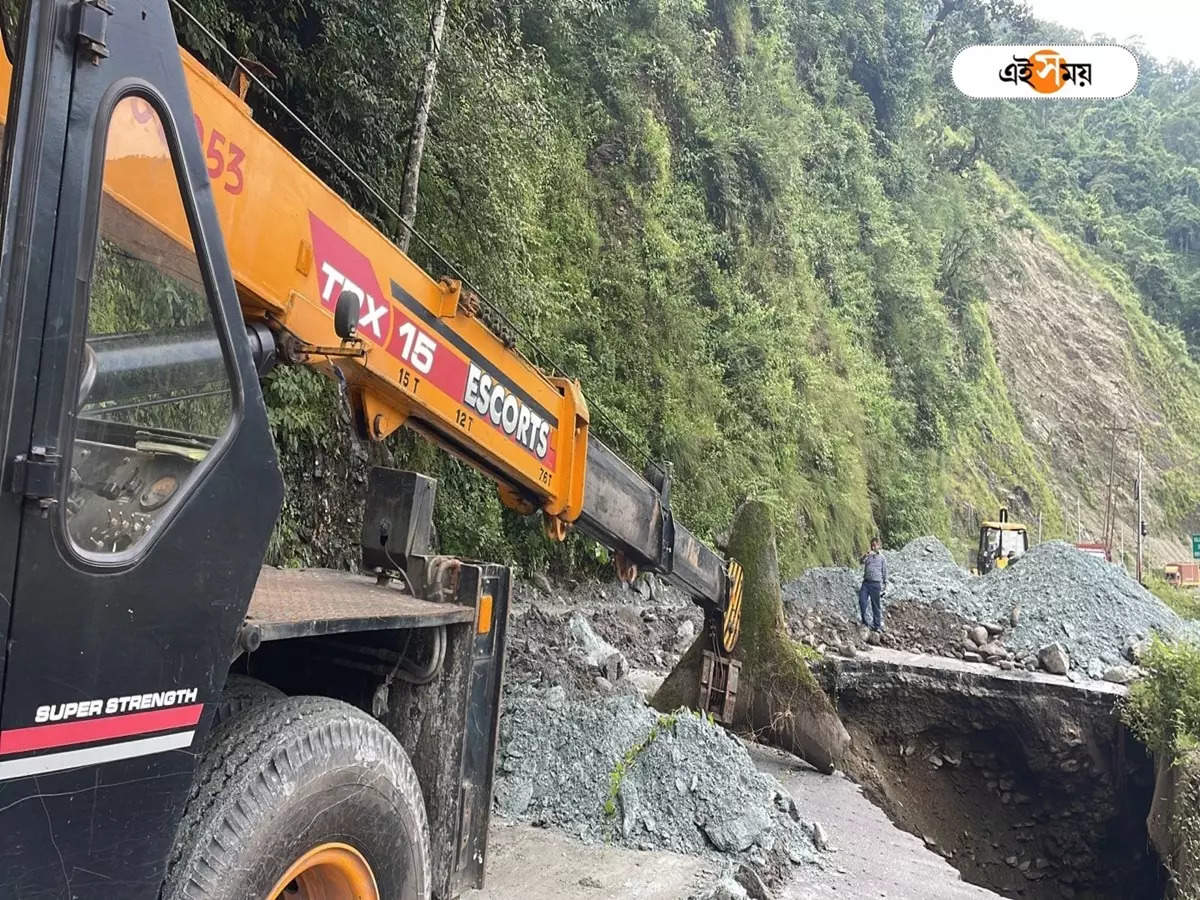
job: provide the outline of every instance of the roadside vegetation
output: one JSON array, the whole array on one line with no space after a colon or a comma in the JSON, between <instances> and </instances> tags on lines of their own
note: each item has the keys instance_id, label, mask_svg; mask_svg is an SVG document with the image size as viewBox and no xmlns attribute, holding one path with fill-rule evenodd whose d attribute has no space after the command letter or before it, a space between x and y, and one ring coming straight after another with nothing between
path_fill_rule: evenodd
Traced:
<instances>
[{"instance_id":1,"label":"roadside vegetation","mask_svg":"<svg viewBox=\"0 0 1200 900\"><path fill-rule=\"evenodd\" d=\"M1144 582L1147 588L1179 615L1185 618L1200 620L1200 590L1193 588L1183 588L1170 584L1158 574L1150 574Z\"/></svg>"},{"instance_id":2,"label":"roadside vegetation","mask_svg":"<svg viewBox=\"0 0 1200 900\"><path fill-rule=\"evenodd\" d=\"M1142 663L1149 675L1132 685L1123 709L1123 718L1140 740L1156 754L1159 770L1154 809L1151 814L1151 836L1172 877L1173 895L1185 900L1200 899L1200 646L1187 642L1167 643L1156 637Z\"/></svg>"},{"instance_id":3,"label":"roadside vegetation","mask_svg":"<svg viewBox=\"0 0 1200 900\"><path fill-rule=\"evenodd\" d=\"M1146 746L1155 752L1168 755L1200 750L1200 646L1186 641L1167 642L1155 637L1141 664L1149 674L1132 686L1124 708L1124 719Z\"/></svg>"}]
</instances>

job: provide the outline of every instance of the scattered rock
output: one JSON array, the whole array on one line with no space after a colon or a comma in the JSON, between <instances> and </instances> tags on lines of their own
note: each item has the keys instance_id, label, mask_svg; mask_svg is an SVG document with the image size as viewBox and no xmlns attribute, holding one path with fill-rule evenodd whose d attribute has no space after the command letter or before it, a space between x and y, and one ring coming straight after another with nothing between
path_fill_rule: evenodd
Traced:
<instances>
[{"instance_id":1,"label":"scattered rock","mask_svg":"<svg viewBox=\"0 0 1200 900\"><path fill-rule=\"evenodd\" d=\"M752 805L747 807L743 814L704 824L700 827L714 848L723 853L735 853L745 851L760 841L764 834L772 825L770 811L762 806Z\"/></svg>"},{"instance_id":2,"label":"scattered rock","mask_svg":"<svg viewBox=\"0 0 1200 900\"><path fill-rule=\"evenodd\" d=\"M696 635L695 624L689 619L682 622L677 629L676 634L675 650L680 653L684 652L692 643Z\"/></svg>"},{"instance_id":3,"label":"scattered rock","mask_svg":"<svg viewBox=\"0 0 1200 900\"><path fill-rule=\"evenodd\" d=\"M812 841L813 845L818 851L825 852L829 852L830 848L827 834L823 826L818 822L812 823Z\"/></svg>"},{"instance_id":4,"label":"scattered rock","mask_svg":"<svg viewBox=\"0 0 1200 900\"><path fill-rule=\"evenodd\" d=\"M1015 628L1020 624L1022 611L1021 606L1014 606L1010 612L1009 619L1010 625Z\"/></svg>"},{"instance_id":5,"label":"scattered rock","mask_svg":"<svg viewBox=\"0 0 1200 900\"><path fill-rule=\"evenodd\" d=\"M1103 672L1103 680L1110 682L1125 685L1130 683L1137 677L1137 673L1132 667L1118 665L1110 667Z\"/></svg>"},{"instance_id":6,"label":"scattered rock","mask_svg":"<svg viewBox=\"0 0 1200 900\"><path fill-rule=\"evenodd\" d=\"M978 651L985 659L1000 658L1006 658L1008 655L1008 651L998 643L990 642L980 646Z\"/></svg>"},{"instance_id":7,"label":"scattered rock","mask_svg":"<svg viewBox=\"0 0 1200 900\"><path fill-rule=\"evenodd\" d=\"M1138 664L1142 662L1152 643L1149 638L1140 638L1135 635L1128 635L1125 640L1122 651L1125 658L1131 662Z\"/></svg>"},{"instance_id":8,"label":"scattered rock","mask_svg":"<svg viewBox=\"0 0 1200 900\"><path fill-rule=\"evenodd\" d=\"M962 655L963 660L969 662L982 662L983 658L979 653L972 651L965 651Z\"/></svg>"},{"instance_id":9,"label":"scattered rock","mask_svg":"<svg viewBox=\"0 0 1200 900\"><path fill-rule=\"evenodd\" d=\"M991 622L983 624L989 636L995 637L1000 635L1005 631L1004 626L998 623L989 623Z\"/></svg>"},{"instance_id":10,"label":"scattered rock","mask_svg":"<svg viewBox=\"0 0 1200 900\"><path fill-rule=\"evenodd\" d=\"M578 883L581 887L597 889L602 889L603 885L599 880L591 876L584 876L578 880Z\"/></svg>"},{"instance_id":11,"label":"scattered rock","mask_svg":"<svg viewBox=\"0 0 1200 900\"><path fill-rule=\"evenodd\" d=\"M565 688L561 685L555 685L547 690L545 696L545 702L548 708L557 710L562 707L566 699L566 693Z\"/></svg>"},{"instance_id":12,"label":"scattered rock","mask_svg":"<svg viewBox=\"0 0 1200 900\"><path fill-rule=\"evenodd\" d=\"M1043 647L1038 652L1038 660L1043 669L1053 674L1066 675L1070 668L1070 660L1066 650L1061 644L1056 642Z\"/></svg>"},{"instance_id":13,"label":"scattered rock","mask_svg":"<svg viewBox=\"0 0 1200 900\"><path fill-rule=\"evenodd\" d=\"M989 634L988 629L982 625L978 625L969 629L968 636L975 645L981 646L987 643Z\"/></svg>"},{"instance_id":14,"label":"scattered rock","mask_svg":"<svg viewBox=\"0 0 1200 900\"><path fill-rule=\"evenodd\" d=\"M699 895L697 900L748 900L748 895L745 889L737 881L731 872L723 875L709 890Z\"/></svg>"},{"instance_id":15,"label":"scattered rock","mask_svg":"<svg viewBox=\"0 0 1200 900\"><path fill-rule=\"evenodd\" d=\"M871 631L867 639L868 644L875 646L880 645L882 640L880 633L876 631Z\"/></svg>"}]
</instances>

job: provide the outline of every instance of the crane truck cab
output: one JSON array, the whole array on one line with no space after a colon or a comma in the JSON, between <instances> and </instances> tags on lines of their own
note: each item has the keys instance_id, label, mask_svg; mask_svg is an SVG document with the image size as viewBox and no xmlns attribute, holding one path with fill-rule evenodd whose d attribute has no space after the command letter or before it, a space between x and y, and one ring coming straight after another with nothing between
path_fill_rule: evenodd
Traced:
<instances>
[{"instance_id":1,"label":"crane truck cab","mask_svg":"<svg viewBox=\"0 0 1200 900\"><path fill-rule=\"evenodd\" d=\"M710 696L716 711L733 692L742 577L735 561L721 559L671 514L669 467L637 474L591 434L579 384L547 375L521 356L454 279L434 280L256 124L244 100L178 48L168 1L28 0L0 63L5 112L0 241L0 896L118 897L122 900L350 898L400 900L454 897L484 879L511 576L507 567L438 554L430 541L435 484L419 474L373 469L365 486L360 573L262 567L284 487L259 380L275 362L306 365L338 380L360 439L377 440L406 425L493 477L513 509L538 512L557 540L573 527L615 551L627 576L639 567L660 573L703 606L714 649Z\"/></svg>"},{"instance_id":2,"label":"crane truck cab","mask_svg":"<svg viewBox=\"0 0 1200 900\"><path fill-rule=\"evenodd\" d=\"M1028 549L1028 530L1026 525L1008 520L1008 509L1001 507L998 520L981 522L978 547L976 557L976 569L979 574L986 574L994 569L1005 568L1013 560L1024 554Z\"/></svg>"}]
</instances>

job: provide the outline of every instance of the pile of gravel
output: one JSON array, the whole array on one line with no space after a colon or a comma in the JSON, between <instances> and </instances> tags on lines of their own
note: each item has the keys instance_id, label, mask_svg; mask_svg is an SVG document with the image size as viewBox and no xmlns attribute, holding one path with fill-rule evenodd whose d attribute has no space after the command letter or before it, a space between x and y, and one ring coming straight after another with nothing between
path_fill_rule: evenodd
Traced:
<instances>
[{"instance_id":1,"label":"pile of gravel","mask_svg":"<svg viewBox=\"0 0 1200 900\"><path fill-rule=\"evenodd\" d=\"M508 694L502 720L495 792L498 812L507 817L561 828L587 841L613 842L629 847L752 860L768 868L814 858L813 828L801 822L794 802L778 782L757 770L742 744L719 727L686 710L664 718L631 696L620 696L586 702L570 701L561 686L539 691L525 686Z\"/></svg>"},{"instance_id":2,"label":"pile of gravel","mask_svg":"<svg viewBox=\"0 0 1200 900\"><path fill-rule=\"evenodd\" d=\"M1121 568L1058 540L1038 545L1006 567L982 577L972 576L954 562L952 555L936 537L915 538L901 550L886 553L890 584L884 607L914 603L936 606L972 622L1002 625L1005 645L1018 652L1034 652L1054 641L1063 645L1074 665L1095 667L1101 662L1109 665L1117 663L1131 638L1144 638L1154 631L1171 638L1195 636L1196 631ZM813 607L838 611L852 620L857 619L857 589L862 577L858 569L816 568L784 586L784 598L792 618Z\"/></svg>"},{"instance_id":3,"label":"pile of gravel","mask_svg":"<svg viewBox=\"0 0 1200 900\"><path fill-rule=\"evenodd\" d=\"M1007 644L1030 651L1057 641L1067 649L1073 661L1086 662L1097 657L1108 663L1117 662L1128 637L1144 638L1152 631L1171 637L1182 637L1186 629L1182 619L1120 567L1081 551L1062 541L1039 544L1012 564L977 580L978 589L957 598L964 614L986 621L1008 621ZM1016 626L1011 626L1012 610L1019 608Z\"/></svg>"},{"instance_id":4,"label":"pile of gravel","mask_svg":"<svg viewBox=\"0 0 1200 900\"><path fill-rule=\"evenodd\" d=\"M972 589L972 576L954 562L951 552L935 537L929 536L912 540L899 551L884 551L889 577L888 602L932 602L952 600ZM857 568L820 567L806 570L798 579L783 585L783 599L788 610L818 607L844 610L847 615L857 616L858 603L857 594L861 579L861 570Z\"/></svg>"}]
</instances>

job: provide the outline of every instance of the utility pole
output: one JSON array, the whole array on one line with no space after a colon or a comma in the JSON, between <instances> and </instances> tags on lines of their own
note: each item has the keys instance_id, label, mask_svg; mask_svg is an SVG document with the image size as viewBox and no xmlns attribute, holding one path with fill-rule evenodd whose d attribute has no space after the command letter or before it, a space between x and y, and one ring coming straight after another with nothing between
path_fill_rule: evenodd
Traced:
<instances>
[{"instance_id":1,"label":"utility pole","mask_svg":"<svg viewBox=\"0 0 1200 900\"><path fill-rule=\"evenodd\" d=\"M1142 584L1143 570L1143 544L1145 532L1145 524L1143 518L1142 489L1142 456L1141 441L1139 436L1137 476L1135 483L1135 493L1137 504L1137 526L1136 577L1138 582Z\"/></svg>"}]
</instances>

